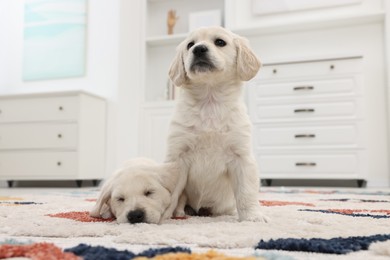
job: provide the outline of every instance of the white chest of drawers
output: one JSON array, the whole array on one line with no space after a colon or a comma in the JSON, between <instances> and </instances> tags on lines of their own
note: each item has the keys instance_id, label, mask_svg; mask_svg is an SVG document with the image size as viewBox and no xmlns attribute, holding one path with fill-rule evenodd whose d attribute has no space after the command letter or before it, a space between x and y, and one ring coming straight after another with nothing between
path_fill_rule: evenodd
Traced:
<instances>
[{"instance_id":1,"label":"white chest of drawers","mask_svg":"<svg viewBox=\"0 0 390 260\"><path fill-rule=\"evenodd\" d=\"M8 180L10 186L14 180L76 180L80 186L82 180L98 180L103 178L105 173L106 115L106 103L104 99L81 91L71 91L73 92L50 93L31 94L0 96L0 180Z\"/></svg>"},{"instance_id":2,"label":"white chest of drawers","mask_svg":"<svg viewBox=\"0 0 390 260\"><path fill-rule=\"evenodd\" d=\"M360 185L364 185L367 168L366 143L366 127L363 90L362 56L342 58L271 63L264 66L257 77L249 83L248 94L249 112L254 126L254 147L263 180L282 179L356 179Z\"/></svg>"}]
</instances>

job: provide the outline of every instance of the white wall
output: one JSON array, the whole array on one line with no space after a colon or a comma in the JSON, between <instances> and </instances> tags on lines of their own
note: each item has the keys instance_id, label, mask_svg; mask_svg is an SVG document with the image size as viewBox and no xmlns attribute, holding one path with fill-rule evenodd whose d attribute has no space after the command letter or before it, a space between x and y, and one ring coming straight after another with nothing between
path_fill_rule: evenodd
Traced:
<instances>
[{"instance_id":1,"label":"white wall","mask_svg":"<svg viewBox=\"0 0 390 260\"><path fill-rule=\"evenodd\" d=\"M0 17L1 31L0 49L5 51L5 58L1 57L0 61L1 67L6 67L6 73L0 73L0 89L1 93L7 92L13 93L20 92L54 91L80 89L87 90L100 95L111 98L116 96L116 87L118 84L118 56L119 34L119 0L110 1L98 0L88 1L88 7L87 24L86 73L84 77L76 78L36 81L22 81L22 70L24 6L24 0L4 0L0 2L0 9L2 12Z\"/></svg>"},{"instance_id":2,"label":"white wall","mask_svg":"<svg viewBox=\"0 0 390 260\"><path fill-rule=\"evenodd\" d=\"M137 140L138 132L138 92L141 92L140 59L140 45L141 17L140 4L142 0L133 1L121 0L88 0L86 62L86 72L84 77L24 82L22 78L23 32L24 0L0 0L0 94L21 93L28 93L46 91L85 90L104 97L108 99L107 148L107 174L111 173L124 160L137 155L138 151L138 144Z\"/></svg>"},{"instance_id":3,"label":"white wall","mask_svg":"<svg viewBox=\"0 0 390 260\"><path fill-rule=\"evenodd\" d=\"M120 0L120 11L118 15L120 15L120 32L119 53L118 79L117 94L116 100L111 106L108 111L110 120L107 125L112 131L107 143L112 144L113 150L108 150L108 172L110 173L122 163L122 162L138 155L139 124L140 104L143 95L142 78L142 58L143 48L141 42L141 36L143 32L141 4L142 0Z\"/></svg>"}]
</instances>

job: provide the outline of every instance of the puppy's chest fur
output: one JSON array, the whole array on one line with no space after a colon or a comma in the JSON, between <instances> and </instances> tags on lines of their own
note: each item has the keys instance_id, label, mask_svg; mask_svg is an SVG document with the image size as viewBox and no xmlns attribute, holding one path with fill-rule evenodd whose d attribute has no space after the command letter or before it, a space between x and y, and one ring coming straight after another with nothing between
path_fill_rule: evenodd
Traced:
<instances>
[{"instance_id":1,"label":"puppy's chest fur","mask_svg":"<svg viewBox=\"0 0 390 260\"><path fill-rule=\"evenodd\" d=\"M208 97L208 98L197 103L193 110L193 114L194 122L193 129L197 137L197 145L199 148L208 149L206 147L213 148L208 145L214 144L218 144L223 145L225 140L228 136L231 128L230 123L231 117L230 119L229 114L230 110L227 105L220 101L219 101L212 97Z\"/></svg>"},{"instance_id":2,"label":"puppy's chest fur","mask_svg":"<svg viewBox=\"0 0 390 260\"><path fill-rule=\"evenodd\" d=\"M228 128L226 114L224 111L224 105L216 100L212 97L208 97L208 98L199 102L197 111L199 111L198 118L199 121L197 125L195 125L196 129L201 132L215 132L220 133L227 132Z\"/></svg>"},{"instance_id":3,"label":"puppy's chest fur","mask_svg":"<svg viewBox=\"0 0 390 260\"><path fill-rule=\"evenodd\" d=\"M201 98L186 104L185 115L182 119L187 122L182 125L188 125L184 130L188 134L187 138L189 150L187 151L189 156L197 154L194 159L200 159L203 157L210 159L214 158L220 160L228 160L226 157L231 155L230 150L235 150L234 147L238 143L234 141L237 139L237 125L245 116L245 112L240 104L236 92L233 98L224 96L219 93L211 92ZM240 128L240 131L245 130Z\"/></svg>"},{"instance_id":4,"label":"puppy's chest fur","mask_svg":"<svg viewBox=\"0 0 390 260\"><path fill-rule=\"evenodd\" d=\"M192 140L188 139L190 148L186 153L186 157L191 163L188 170L188 180L186 189L189 199L188 204L196 210L198 210L202 207L208 207L212 209L213 214L218 214L222 212L231 212L234 207L234 201L227 169L227 164L235 158L234 149L234 134L232 130L234 119L233 117L241 112L234 104L236 102L228 102L224 100L214 98L212 95L192 105L191 114L187 116L192 119L192 127L187 129L188 133Z\"/></svg>"}]
</instances>

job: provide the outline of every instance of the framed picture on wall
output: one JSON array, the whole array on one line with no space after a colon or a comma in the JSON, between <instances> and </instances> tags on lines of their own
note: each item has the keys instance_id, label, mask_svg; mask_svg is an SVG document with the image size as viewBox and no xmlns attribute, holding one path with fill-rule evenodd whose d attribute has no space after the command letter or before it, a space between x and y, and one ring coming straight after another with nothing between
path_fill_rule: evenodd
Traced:
<instances>
[{"instance_id":1,"label":"framed picture on wall","mask_svg":"<svg viewBox=\"0 0 390 260\"><path fill-rule=\"evenodd\" d=\"M74 77L79 77L85 75L86 65L86 28L87 0L74 0L70 1L64 0L25 0L24 12L24 29L22 77L24 81Z\"/></svg>"}]
</instances>

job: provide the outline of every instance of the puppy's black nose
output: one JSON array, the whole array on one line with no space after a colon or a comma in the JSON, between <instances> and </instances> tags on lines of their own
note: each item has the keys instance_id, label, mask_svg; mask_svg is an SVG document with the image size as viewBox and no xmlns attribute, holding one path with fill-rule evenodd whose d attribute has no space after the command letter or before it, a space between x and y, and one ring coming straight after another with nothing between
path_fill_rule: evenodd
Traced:
<instances>
[{"instance_id":1,"label":"puppy's black nose","mask_svg":"<svg viewBox=\"0 0 390 260\"><path fill-rule=\"evenodd\" d=\"M204 45L198 45L200 46L196 46L193 50L193 52L192 50L193 54L197 57L201 57L205 55L204 54L208 51L208 48Z\"/></svg>"},{"instance_id":2,"label":"puppy's black nose","mask_svg":"<svg viewBox=\"0 0 390 260\"><path fill-rule=\"evenodd\" d=\"M145 212L142 210L139 209L131 211L127 214L127 217L128 221L132 224L144 222L145 216Z\"/></svg>"}]
</instances>

